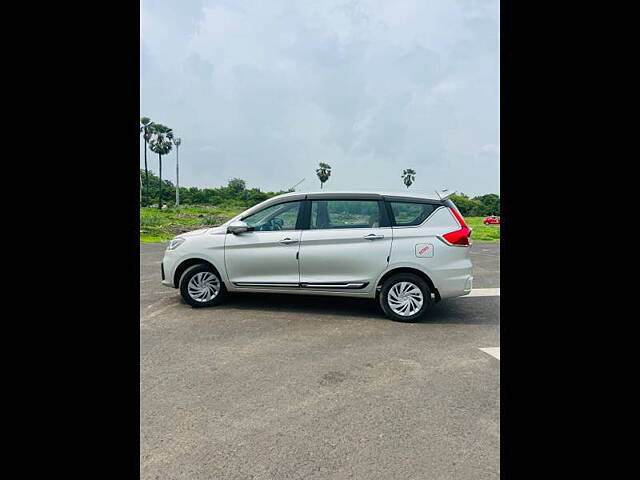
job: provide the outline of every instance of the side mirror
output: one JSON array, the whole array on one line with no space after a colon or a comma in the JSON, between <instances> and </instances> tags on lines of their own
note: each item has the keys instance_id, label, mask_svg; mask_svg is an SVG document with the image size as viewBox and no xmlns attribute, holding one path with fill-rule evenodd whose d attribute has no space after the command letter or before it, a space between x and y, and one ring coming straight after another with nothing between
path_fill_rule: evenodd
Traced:
<instances>
[{"instance_id":1,"label":"side mirror","mask_svg":"<svg viewBox=\"0 0 640 480\"><path fill-rule=\"evenodd\" d=\"M246 223L242 221L234 221L227 226L227 232L230 233L236 234L245 232L249 230L250 228L247 223Z\"/></svg>"}]
</instances>

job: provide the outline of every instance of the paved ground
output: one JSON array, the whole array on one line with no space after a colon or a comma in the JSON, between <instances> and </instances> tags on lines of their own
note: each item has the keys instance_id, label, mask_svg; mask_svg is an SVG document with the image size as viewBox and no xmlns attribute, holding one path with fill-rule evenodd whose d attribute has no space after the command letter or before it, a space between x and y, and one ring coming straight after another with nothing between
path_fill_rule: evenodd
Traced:
<instances>
[{"instance_id":1,"label":"paved ground","mask_svg":"<svg viewBox=\"0 0 640 480\"><path fill-rule=\"evenodd\" d=\"M140 246L141 260L140 324L141 374L141 479L495 479L499 478L499 360L479 348L499 347L499 297L479 297L448 300L436 305L428 319L420 324L401 324L386 319L372 300L256 294L235 295L218 308L193 309L181 302L178 291L160 285L159 263L167 244L145 244ZM476 242L473 246L475 288L499 287L499 244Z\"/></svg>"}]
</instances>

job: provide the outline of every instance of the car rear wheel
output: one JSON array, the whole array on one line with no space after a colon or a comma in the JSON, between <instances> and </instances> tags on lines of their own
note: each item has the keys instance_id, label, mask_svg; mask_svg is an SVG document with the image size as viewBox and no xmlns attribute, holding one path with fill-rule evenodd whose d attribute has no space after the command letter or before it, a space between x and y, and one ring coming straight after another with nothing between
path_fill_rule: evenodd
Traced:
<instances>
[{"instance_id":1,"label":"car rear wheel","mask_svg":"<svg viewBox=\"0 0 640 480\"><path fill-rule=\"evenodd\" d=\"M211 266L204 264L198 264L187 268L181 277L179 286L181 294L185 302L195 308L213 306L221 303L226 295L226 289L217 272L213 270Z\"/></svg>"},{"instance_id":2,"label":"car rear wheel","mask_svg":"<svg viewBox=\"0 0 640 480\"><path fill-rule=\"evenodd\" d=\"M424 315L431 302L431 292L426 282L421 278L413 274L408 273L394 275L385 281L381 290L379 298L381 307L387 316L394 321L407 322L415 322L421 319Z\"/></svg>"}]
</instances>

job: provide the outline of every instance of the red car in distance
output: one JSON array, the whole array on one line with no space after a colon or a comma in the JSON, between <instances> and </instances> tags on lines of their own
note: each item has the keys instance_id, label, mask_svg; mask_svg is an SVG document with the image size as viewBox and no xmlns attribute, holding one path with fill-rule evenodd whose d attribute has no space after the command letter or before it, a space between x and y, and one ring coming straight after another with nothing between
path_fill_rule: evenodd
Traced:
<instances>
[{"instance_id":1,"label":"red car in distance","mask_svg":"<svg viewBox=\"0 0 640 480\"><path fill-rule=\"evenodd\" d=\"M501 217L492 215L487 217L483 220L484 225L500 225L500 218Z\"/></svg>"}]
</instances>

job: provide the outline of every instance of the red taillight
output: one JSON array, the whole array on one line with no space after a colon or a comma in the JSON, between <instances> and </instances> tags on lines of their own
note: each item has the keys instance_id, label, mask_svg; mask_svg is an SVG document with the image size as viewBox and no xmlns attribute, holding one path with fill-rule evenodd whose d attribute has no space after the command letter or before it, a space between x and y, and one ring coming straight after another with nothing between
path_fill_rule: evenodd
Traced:
<instances>
[{"instance_id":1,"label":"red taillight","mask_svg":"<svg viewBox=\"0 0 640 480\"><path fill-rule=\"evenodd\" d=\"M463 218L456 209L452 208L448 208L452 214L460 224L461 228L452 232L446 234L441 237L452 245L465 246L470 246L470 241L471 229L467 225Z\"/></svg>"},{"instance_id":2,"label":"red taillight","mask_svg":"<svg viewBox=\"0 0 640 480\"><path fill-rule=\"evenodd\" d=\"M442 236L445 240L451 244L455 245L464 246L469 246L470 242L469 238L471 234L471 229L465 226L460 229L446 234Z\"/></svg>"},{"instance_id":3,"label":"red taillight","mask_svg":"<svg viewBox=\"0 0 640 480\"><path fill-rule=\"evenodd\" d=\"M467 225L464 219L463 218L455 208L449 208L450 211L454 216L462 228L463 227L467 227Z\"/></svg>"}]
</instances>

